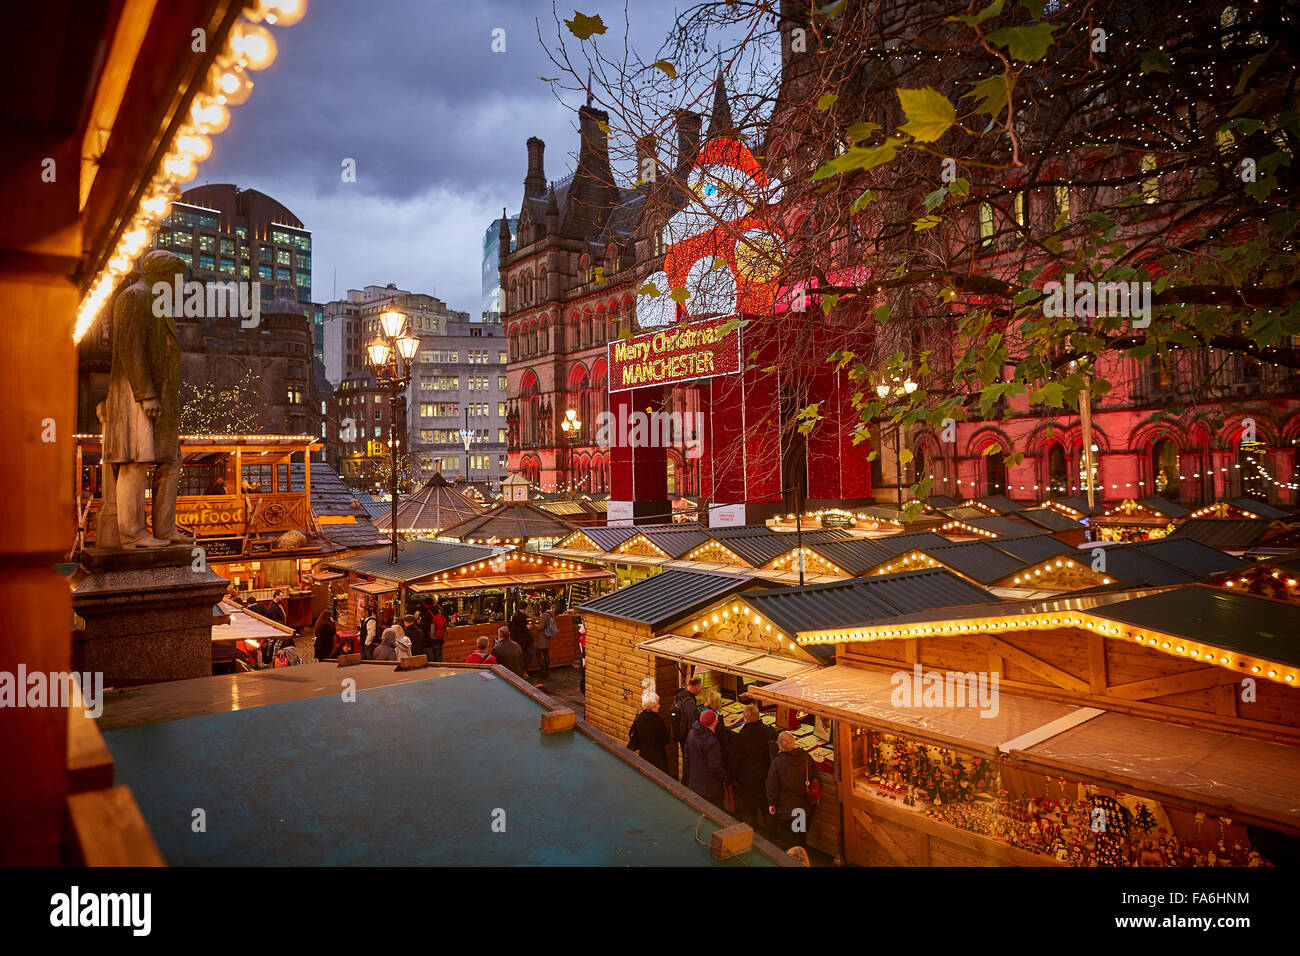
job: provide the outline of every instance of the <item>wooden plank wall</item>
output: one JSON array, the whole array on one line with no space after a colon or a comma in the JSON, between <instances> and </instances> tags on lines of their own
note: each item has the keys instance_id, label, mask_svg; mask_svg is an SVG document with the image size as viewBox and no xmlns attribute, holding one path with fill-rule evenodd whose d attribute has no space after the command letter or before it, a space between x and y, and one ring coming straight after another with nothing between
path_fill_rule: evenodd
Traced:
<instances>
[{"instance_id":1,"label":"wooden plank wall","mask_svg":"<svg viewBox=\"0 0 1300 956\"><path fill-rule=\"evenodd\" d=\"M642 679L654 676L654 659L648 654L635 648L635 644L653 637L648 626L602 616L589 612L585 614L587 634L586 718L600 730L621 741L626 741L628 729L641 708ZM671 699L672 690L659 687L658 692L663 700Z\"/></svg>"}]
</instances>

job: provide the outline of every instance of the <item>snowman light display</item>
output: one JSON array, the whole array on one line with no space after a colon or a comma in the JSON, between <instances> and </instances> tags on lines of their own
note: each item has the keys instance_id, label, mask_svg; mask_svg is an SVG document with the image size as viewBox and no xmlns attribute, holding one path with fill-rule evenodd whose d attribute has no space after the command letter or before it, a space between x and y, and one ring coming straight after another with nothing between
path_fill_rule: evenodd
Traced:
<instances>
[{"instance_id":1,"label":"snowman light display","mask_svg":"<svg viewBox=\"0 0 1300 956\"><path fill-rule=\"evenodd\" d=\"M663 270L649 275L645 281L655 286L657 294L647 291L637 295L637 321L641 329L666 327L677 323L677 308L670 290L685 288L687 295L683 307L690 320L768 310L775 300L784 244L780 231L769 222L772 204L778 202L784 189L779 180L769 180L748 148L732 138L715 138L700 150L687 179L688 204L668 220L661 235L667 249Z\"/></svg>"}]
</instances>

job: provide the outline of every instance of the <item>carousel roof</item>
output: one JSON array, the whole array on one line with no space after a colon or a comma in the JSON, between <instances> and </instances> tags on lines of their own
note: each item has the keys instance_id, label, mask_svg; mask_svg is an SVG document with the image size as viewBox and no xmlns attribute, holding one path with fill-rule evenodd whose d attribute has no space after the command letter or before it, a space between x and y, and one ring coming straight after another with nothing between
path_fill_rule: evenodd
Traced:
<instances>
[{"instance_id":1,"label":"carousel roof","mask_svg":"<svg viewBox=\"0 0 1300 956\"><path fill-rule=\"evenodd\" d=\"M402 532L419 532L428 533L439 532L483 513L485 508L459 491L439 473L435 473L421 489L399 502L397 514L397 531ZM375 525L382 530L388 530L392 519L388 510L374 518Z\"/></svg>"},{"instance_id":2,"label":"carousel roof","mask_svg":"<svg viewBox=\"0 0 1300 956\"><path fill-rule=\"evenodd\" d=\"M532 539L563 538L581 526L528 502L502 502L485 512L473 515L458 523L441 531L439 536L466 541L524 541Z\"/></svg>"}]
</instances>

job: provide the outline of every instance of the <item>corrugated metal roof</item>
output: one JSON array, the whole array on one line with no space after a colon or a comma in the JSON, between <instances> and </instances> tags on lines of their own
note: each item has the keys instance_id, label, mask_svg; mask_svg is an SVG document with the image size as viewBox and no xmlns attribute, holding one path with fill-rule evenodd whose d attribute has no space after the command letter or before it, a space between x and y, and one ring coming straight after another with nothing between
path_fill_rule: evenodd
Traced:
<instances>
[{"instance_id":1,"label":"corrugated metal roof","mask_svg":"<svg viewBox=\"0 0 1300 956\"><path fill-rule=\"evenodd\" d=\"M1246 550L1254 546L1269 532L1272 522L1267 519L1233 519L1193 518L1185 521L1169 537L1175 539L1189 538L1218 549Z\"/></svg>"},{"instance_id":2,"label":"corrugated metal roof","mask_svg":"<svg viewBox=\"0 0 1300 956\"><path fill-rule=\"evenodd\" d=\"M1300 664L1300 606L1209 586L1193 586L1178 588L1112 605L1094 612L1101 617L1178 636L1244 654L1293 666Z\"/></svg>"},{"instance_id":3,"label":"corrugated metal roof","mask_svg":"<svg viewBox=\"0 0 1300 956\"><path fill-rule=\"evenodd\" d=\"M1190 514L1190 509L1175 501L1158 497L1147 497L1141 499L1137 499L1138 503L1165 516L1176 518Z\"/></svg>"},{"instance_id":4,"label":"corrugated metal roof","mask_svg":"<svg viewBox=\"0 0 1300 956\"><path fill-rule=\"evenodd\" d=\"M1046 507L1027 508L1017 513L1018 518L1029 521L1051 532L1056 532L1080 529L1084 527L1081 522L1069 517L1054 509Z\"/></svg>"},{"instance_id":5,"label":"corrugated metal roof","mask_svg":"<svg viewBox=\"0 0 1300 956\"><path fill-rule=\"evenodd\" d=\"M796 535L773 534L764 536L731 537L717 541L756 568L761 566L790 551L796 547ZM809 545L805 537L805 546Z\"/></svg>"},{"instance_id":6,"label":"corrugated metal roof","mask_svg":"<svg viewBox=\"0 0 1300 956\"><path fill-rule=\"evenodd\" d=\"M1291 519L1296 516L1292 513L1259 500L1244 497L1231 500L1227 503L1256 515L1261 518L1277 520Z\"/></svg>"},{"instance_id":7,"label":"corrugated metal roof","mask_svg":"<svg viewBox=\"0 0 1300 956\"><path fill-rule=\"evenodd\" d=\"M640 530L652 543L673 558L681 558L696 547L709 541L709 535L699 526L682 526L641 526Z\"/></svg>"},{"instance_id":8,"label":"corrugated metal roof","mask_svg":"<svg viewBox=\"0 0 1300 956\"><path fill-rule=\"evenodd\" d=\"M1197 580L1197 575L1182 570L1161 560L1153 554L1137 550L1129 545L1111 545L1104 549L1105 563L1101 572L1110 577L1133 584L1159 586L1193 583Z\"/></svg>"},{"instance_id":9,"label":"corrugated metal roof","mask_svg":"<svg viewBox=\"0 0 1300 956\"><path fill-rule=\"evenodd\" d=\"M526 540L531 539L562 538L578 528L577 524L545 510L531 503L522 502L506 503L502 502L485 513L476 515L440 532L442 536L464 540Z\"/></svg>"},{"instance_id":10,"label":"corrugated metal roof","mask_svg":"<svg viewBox=\"0 0 1300 956\"><path fill-rule=\"evenodd\" d=\"M988 584L1006 577L1026 567L1027 563L982 541L974 541L954 544L950 543L940 547L927 547L922 549L924 553L955 571L983 584Z\"/></svg>"},{"instance_id":11,"label":"corrugated metal roof","mask_svg":"<svg viewBox=\"0 0 1300 956\"><path fill-rule=\"evenodd\" d=\"M768 526L761 524L749 524L751 525L710 527L707 532L713 537L720 540L735 537L749 537L781 534Z\"/></svg>"},{"instance_id":12,"label":"corrugated metal roof","mask_svg":"<svg viewBox=\"0 0 1300 956\"><path fill-rule=\"evenodd\" d=\"M855 537L840 541L832 541L807 545L810 549L849 574L859 575L909 550L916 548L950 544L948 540L931 532L919 532L872 538Z\"/></svg>"},{"instance_id":13,"label":"corrugated metal roof","mask_svg":"<svg viewBox=\"0 0 1300 956\"><path fill-rule=\"evenodd\" d=\"M581 605L582 614L596 614L646 624L655 630L687 617L721 597L756 584L755 579L739 574L675 570L666 570Z\"/></svg>"},{"instance_id":14,"label":"corrugated metal roof","mask_svg":"<svg viewBox=\"0 0 1300 956\"><path fill-rule=\"evenodd\" d=\"M358 498L358 493L346 485L328 463L321 461L311 461L311 509L316 516L337 517L352 517L354 522L319 525L321 536L347 550L388 545L391 540L373 525L368 507ZM290 464L290 490L302 492L305 482L305 464L299 462Z\"/></svg>"},{"instance_id":15,"label":"corrugated metal roof","mask_svg":"<svg viewBox=\"0 0 1300 956\"><path fill-rule=\"evenodd\" d=\"M1149 555L1192 575L1201 580L1206 580L1213 575L1243 567L1246 563L1233 556L1204 544L1192 538L1165 538L1126 545L1127 549Z\"/></svg>"},{"instance_id":16,"label":"corrugated metal roof","mask_svg":"<svg viewBox=\"0 0 1300 956\"><path fill-rule=\"evenodd\" d=\"M946 518L967 521L991 516L987 512L982 509L972 506L959 505L954 507L946 508L938 513Z\"/></svg>"},{"instance_id":17,"label":"corrugated metal roof","mask_svg":"<svg viewBox=\"0 0 1300 956\"><path fill-rule=\"evenodd\" d=\"M505 553L510 549L503 547L453 543L440 541L418 540L403 543L399 549L397 565L390 563L390 550L383 549L334 561L323 562L326 567L344 571L352 571L388 580L401 582L417 580L426 576L451 570Z\"/></svg>"},{"instance_id":18,"label":"corrugated metal roof","mask_svg":"<svg viewBox=\"0 0 1300 956\"><path fill-rule=\"evenodd\" d=\"M1033 565L1062 554L1078 554L1078 550L1049 535L1034 535L1020 538L999 538L986 542L991 546L1023 561L1028 565Z\"/></svg>"},{"instance_id":19,"label":"corrugated metal roof","mask_svg":"<svg viewBox=\"0 0 1300 956\"><path fill-rule=\"evenodd\" d=\"M937 495L933 495L926 499L926 504L932 508L937 509L946 509L960 506L960 502L948 496Z\"/></svg>"},{"instance_id":20,"label":"corrugated metal roof","mask_svg":"<svg viewBox=\"0 0 1300 956\"><path fill-rule=\"evenodd\" d=\"M1047 534L1046 530L1028 521L1022 521L1015 517L1007 516L988 516L963 521L963 523L982 530L990 531L1001 537L1016 538L1039 534Z\"/></svg>"},{"instance_id":21,"label":"corrugated metal roof","mask_svg":"<svg viewBox=\"0 0 1300 956\"><path fill-rule=\"evenodd\" d=\"M1088 505L1086 497L1082 496L1074 496L1051 499L1071 510L1087 515L1102 511L1105 507L1100 500L1100 498L1096 498L1093 507Z\"/></svg>"},{"instance_id":22,"label":"corrugated metal roof","mask_svg":"<svg viewBox=\"0 0 1300 956\"><path fill-rule=\"evenodd\" d=\"M989 593L944 569L924 569L868 578L857 578L835 583L747 592L744 596L745 602L787 634L830 628L865 624L929 608L982 604L990 599Z\"/></svg>"},{"instance_id":23,"label":"corrugated metal roof","mask_svg":"<svg viewBox=\"0 0 1300 956\"><path fill-rule=\"evenodd\" d=\"M1014 501L1005 496L989 496L975 499L1001 515L1013 513L1032 506L1031 504Z\"/></svg>"},{"instance_id":24,"label":"corrugated metal roof","mask_svg":"<svg viewBox=\"0 0 1300 956\"><path fill-rule=\"evenodd\" d=\"M637 526L601 526L585 527L579 530L607 552L611 551L627 540L636 535L639 531Z\"/></svg>"}]
</instances>

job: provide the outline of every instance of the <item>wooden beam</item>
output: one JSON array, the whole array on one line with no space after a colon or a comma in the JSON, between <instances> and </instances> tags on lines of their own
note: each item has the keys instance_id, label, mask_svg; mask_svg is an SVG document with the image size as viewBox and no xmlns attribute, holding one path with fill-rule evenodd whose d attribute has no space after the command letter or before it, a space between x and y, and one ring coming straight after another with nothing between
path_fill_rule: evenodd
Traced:
<instances>
[{"instance_id":1,"label":"wooden beam","mask_svg":"<svg viewBox=\"0 0 1300 956\"><path fill-rule=\"evenodd\" d=\"M69 796L66 803L71 834L70 848L77 865L115 867L138 866L165 866L164 861L149 829L129 789L123 785L106 790L98 790Z\"/></svg>"},{"instance_id":2,"label":"wooden beam","mask_svg":"<svg viewBox=\"0 0 1300 956\"><path fill-rule=\"evenodd\" d=\"M1089 689L1092 694L1104 694L1107 687L1107 664L1105 646L1106 639L1101 634L1089 633L1087 637L1087 644L1089 664Z\"/></svg>"},{"instance_id":3,"label":"wooden beam","mask_svg":"<svg viewBox=\"0 0 1300 956\"><path fill-rule=\"evenodd\" d=\"M1221 684L1236 684L1239 675L1224 668L1216 666L1207 666L1191 671L1108 687L1107 693L1111 696L1128 700L1141 700L1215 687Z\"/></svg>"},{"instance_id":4,"label":"wooden beam","mask_svg":"<svg viewBox=\"0 0 1300 956\"><path fill-rule=\"evenodd\" d=\"M1238 713L1237 705L1238 699L1237 685L1235 681L1231 684L1222 684L1215 687L1213 696L1216 713L1222 716L1236 717Z\"/></svg>"},{"instance_id":5,"label":"wooden beam","mask_svg":"<svg viewBox=\"0 0 1300 956\"><path fill-rule=\"evenodd\" d=\"M1022 667L1065 689L1078 693L1089 693L1088 683L1069 673L1047 662L1040 659L1017 647L990 635L989 640L990 649L998 653L1007 661Z\"/></svg>"}]
</instances>

